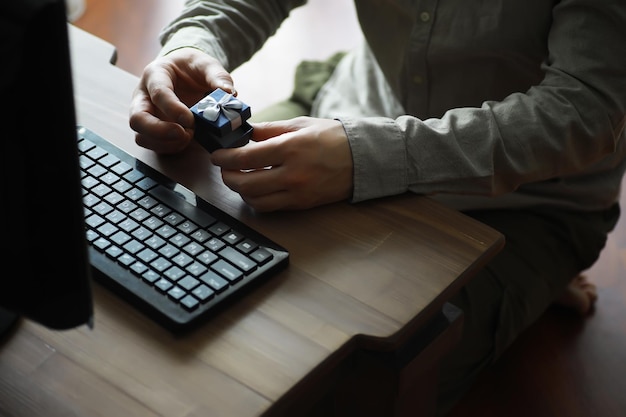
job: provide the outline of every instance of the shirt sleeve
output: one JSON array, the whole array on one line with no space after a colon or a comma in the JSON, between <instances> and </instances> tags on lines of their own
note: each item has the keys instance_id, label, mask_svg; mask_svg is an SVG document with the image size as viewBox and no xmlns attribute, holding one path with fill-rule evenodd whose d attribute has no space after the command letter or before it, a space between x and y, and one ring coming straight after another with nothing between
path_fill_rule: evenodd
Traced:
<instances>
[{"instance_id":1,"label":"shirt sleeve","mask_svg":"<svg viewBox=\"0 0 626 417\"><path fill-rule=\"evenodd\" d=\"M159 38L162 45L161 56L181 47L193 47L201 50L217 58L227 70L231 71L251 58L270 36L274 34L280 25L288 16L291 10L306 3L306 0L186 0L182 12L161 31Z\"/></svg>"},{"instance_id":2,"label":"shirt sleeve","mask_svg":"<svg viewBox=\"0 0 626 417\"><path fill-rule=\"evenodd\" d=\"M623 49L626 39L626 8L620 0L563 0L554 6L547 41L547 55L542 65L543 78L526 90L513 92L498 100L484 100L480 106L450 108L441 117L421 118L405 115L395 118L342 118L350 143L354 160L354 202L407 191L425 194L449 193L492 197L523 190L529 184L546 183L576 177L591 177L601 171L615 169L625 158L624 127L626 120L626 54ZM482 79L486 89L489 85Z\"/></svg>"}]
</instances>

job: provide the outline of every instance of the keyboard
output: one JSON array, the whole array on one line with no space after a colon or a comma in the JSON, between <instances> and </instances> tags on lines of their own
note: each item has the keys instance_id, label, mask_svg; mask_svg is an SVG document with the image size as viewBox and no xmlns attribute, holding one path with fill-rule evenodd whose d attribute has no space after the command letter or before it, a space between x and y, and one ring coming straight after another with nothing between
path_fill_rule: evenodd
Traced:
<instances>
[{"instance_id":1,"label":"keyboard","mask_svg":"<svg viewBox=\"0 0 626 417\"><path fill-rule=\"evenodd\" d=\"M287 265L289 257L287 250L199 197L189 190L148 166L87 128L78 125L77 134L87 242L94 280L109 288L154 320L173 332L185 331L216 314L229 301L235 300L237 295L276 273Z\"/></svg>"}]
</instances>

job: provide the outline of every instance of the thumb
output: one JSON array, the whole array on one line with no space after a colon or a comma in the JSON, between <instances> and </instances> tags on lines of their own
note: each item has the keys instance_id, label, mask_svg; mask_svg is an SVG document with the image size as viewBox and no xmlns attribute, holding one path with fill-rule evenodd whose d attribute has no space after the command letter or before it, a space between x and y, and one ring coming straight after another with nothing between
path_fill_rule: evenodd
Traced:
<instances>
[{"instance_id":1,"label":"thumb","mask_svg":"<svg viewBox=\"0 0 626 417\"><path fill-rule=\"evenodd\" d=\"M222 80L220 86L218 87L234 96L237 96L237 92L231 79L229 75L228 80Z\"/></svg>"},{"instance_id":2,"label":"thumb","mask_svg":"<svg viewBox=\"0 0 626 417\"><path fill-rule=\"evenodd\" d=\"M219 88L235 96L236 92L233 79L230 73L218 59L212 56L201 53L196 66L192 70L196 71L202 74L205 81L210 90L206 93L208 94L214 90Z\"/></svg>"},{"instance_id":3,"label":"thumb","mask_svg":"<svg viewBox=\"0 0 626 417\"><path fill-rule=\"evenodd\" d=\"M209 73L209 78L208 83L211 87L212 91L219 88L227 92L236 96L237 94L232 77L227 71L223 70L217 74L212 76Z\"/></svg>"},{"instance_id":4,"label":"thumb","mask_svg":"<svg viewBox=\"0 0 626 417\"><path fill-rule=\"evenodd\" d=\"M299 130L300 130L306 126L301 118L297 118L295 119L268 121L260 121L250 122L250 124L253 128L253 141L261 141Z\"/></svg>"}]
</instances>

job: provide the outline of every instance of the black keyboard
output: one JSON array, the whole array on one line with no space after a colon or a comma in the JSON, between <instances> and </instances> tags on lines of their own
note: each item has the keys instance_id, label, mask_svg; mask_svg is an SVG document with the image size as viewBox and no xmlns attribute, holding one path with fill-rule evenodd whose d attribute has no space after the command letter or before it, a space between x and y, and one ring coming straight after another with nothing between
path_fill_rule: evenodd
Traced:
<instances>
[{"instance_id":1,"label":"black keyboard","mask_svg":"<svg viewBox=\"0 0 626 417\"><path fill-rule=\"evenodd\" d=\"M241 290L250 288L249 284L271 276L287 265L289 257L287 250L217 208L86 128L79 125L77 132L87 240L94 279L110 288L162 325L174 332L187 330L217 312L216 307L225 305L224 300L232 301Z\"/></svg>"}]
</instances>

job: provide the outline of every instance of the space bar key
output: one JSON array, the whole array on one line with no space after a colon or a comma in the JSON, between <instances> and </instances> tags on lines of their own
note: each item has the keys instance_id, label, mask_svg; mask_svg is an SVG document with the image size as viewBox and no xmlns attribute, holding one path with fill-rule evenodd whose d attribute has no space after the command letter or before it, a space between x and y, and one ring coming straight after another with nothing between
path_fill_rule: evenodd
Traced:
<instances>
[{"instance_id":1,"label":"space bar key","mask_svg":"<svg viewBox=\"0 0 626 417\"><path fill-rule=\"evenodd\" d=\"M205 228L216 222L215 218L206 212L201 210L194 205L185 200L183 196L179 196L173 191L161 185L159 185L148 191L150 195L176 210L199 226Z\"/></svg>"}]
</instances>

